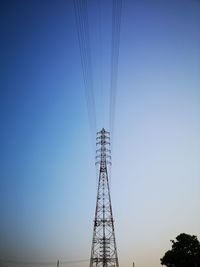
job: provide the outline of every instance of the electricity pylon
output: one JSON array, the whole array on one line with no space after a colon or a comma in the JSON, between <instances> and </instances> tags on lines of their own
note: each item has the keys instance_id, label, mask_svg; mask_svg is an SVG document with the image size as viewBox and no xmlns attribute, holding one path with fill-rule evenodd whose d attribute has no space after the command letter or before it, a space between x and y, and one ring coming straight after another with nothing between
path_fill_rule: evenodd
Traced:
<instances>
[{"instance_id":1,"label":"electricity pylon","mask_svg":"<svg viewBox=\"0 0 200 267\"><path fill-rule=\"evenodd\" d=\"M97 132L96 145L97 145L96 156L96 163L99 167L99 174L95 214L93 234L91 254L90 263L90 267L119 267L117 252L116 242L114 228L114 223L112 211L109 182L108 171L108 167L111 163L110 138L110 133L103 128L101 131Z\"/></svg>"}]
</instances>

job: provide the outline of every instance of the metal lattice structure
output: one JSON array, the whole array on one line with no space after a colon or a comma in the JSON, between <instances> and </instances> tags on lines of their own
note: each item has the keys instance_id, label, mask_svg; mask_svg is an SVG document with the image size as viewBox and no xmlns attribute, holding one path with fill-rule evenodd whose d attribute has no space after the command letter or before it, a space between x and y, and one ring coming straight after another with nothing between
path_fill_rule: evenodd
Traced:
<instances>
[{"instance_id":1,"label":"metal lattice structure","mask_svg":"<svg viewBox=\"0 0 200 267\"><path fill-rule=\"evenodd\" d=\"M97 145L96 156L96 163L99 168L99 174L97 194L96 207L94 224L92 246L90 263L90 267L119 267L117 252L116 242L114 228L114 223L112 211L109 182L108 171L108 167L111 163L110 137L110 133L103 128L100 132L97 132L96 145Z\"/></svg>"}]
</instances>

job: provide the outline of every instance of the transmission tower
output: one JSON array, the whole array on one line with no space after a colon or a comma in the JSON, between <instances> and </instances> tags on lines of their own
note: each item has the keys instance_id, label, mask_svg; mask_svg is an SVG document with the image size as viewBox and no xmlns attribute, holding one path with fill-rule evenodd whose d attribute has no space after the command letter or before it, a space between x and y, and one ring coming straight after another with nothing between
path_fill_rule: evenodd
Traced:
<instances>
[{"instance_id":1,"label":"transmission tower","mask_svg":"<svg viewBox=\"0 0 200 267\"><path fill-rule=\"evenodd\" d=\"M97 132L96 143L97 147L96 154L96 163L99 168L99 174L95 214L93 234L91 254L90 263L90 267L119 267L114 228L114 222L113 218L111 201L109 183L108 171L108 167L111 163L110 137L110 133L103 128L101 131Z\"/></svg>"}]
</instances>

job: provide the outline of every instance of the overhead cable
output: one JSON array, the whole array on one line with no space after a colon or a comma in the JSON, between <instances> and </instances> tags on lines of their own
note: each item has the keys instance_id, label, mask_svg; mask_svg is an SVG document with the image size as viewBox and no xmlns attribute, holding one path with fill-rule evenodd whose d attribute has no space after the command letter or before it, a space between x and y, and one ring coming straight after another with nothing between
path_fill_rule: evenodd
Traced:
<instances>
[{"instance_id":1,"label":"overhead cable","mask_svg":"<svg viewBox=\"0 0 200 267\"><path fill-rule=\"evenodd\" d=\"M121 17L122 9L122 0L113 0L112 3L112 30L111 51L111 70L110 91L110 130L112 139L113 141L113 135L115 119L116 98L117 89L118 69L119 50L120 40Z\"/></svg>"},{"instance_id":2,"label":"overhead cable","mask_svg":"<svg viewBox=\"0 0 200 267\"><path fill-rule=\"evenodd\" d=\"M79 44L81 61L83 76L85 92L89 121L91 133L93 139L95 137L96 129L96 117L95 102L93 84L93 74L92 67L91 54L90 43L89 26L88 19L87 0L74 0L74 7L75 13L78 38Z\"/></svg>"},{"instance_id":3,"label":"overhead cable","mask_svg":"<svg viewBox=\"0 0 200 267\"><path fill-rule=\"evenodd\" d=\"M40 261L42 262L36 261L28 261L16 260L0 259L0 265L1 266L5 266L1 264L6 264L12 266L26 266L54 266L56 265L58 261ZM83 259L79 260L75 260L63 261L59 261L59 265L77 264L85 262L89 262L89 259Z\"/></svg>"}]
</instances>

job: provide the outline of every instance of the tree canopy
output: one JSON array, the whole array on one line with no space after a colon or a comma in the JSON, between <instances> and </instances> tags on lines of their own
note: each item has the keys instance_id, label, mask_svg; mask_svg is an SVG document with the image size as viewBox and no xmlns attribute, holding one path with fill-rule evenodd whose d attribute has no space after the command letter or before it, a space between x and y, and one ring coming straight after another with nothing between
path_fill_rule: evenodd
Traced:
<instances>
[{"instance_id":1,"label":"tree canopy","mask_svg":"<svg viewBox=\"0 0 200 267\"><path fill-rule=\"evenodd\" d=\"M176 237L176 241L172 240L171 239L172 245L172 249L167 251L161 260L161 264L166 266L169 267L200 267L200 243L197 238L196 236L183 233L182 233Z\"/></svg>"}]
</instances>

